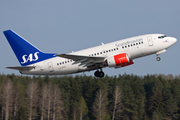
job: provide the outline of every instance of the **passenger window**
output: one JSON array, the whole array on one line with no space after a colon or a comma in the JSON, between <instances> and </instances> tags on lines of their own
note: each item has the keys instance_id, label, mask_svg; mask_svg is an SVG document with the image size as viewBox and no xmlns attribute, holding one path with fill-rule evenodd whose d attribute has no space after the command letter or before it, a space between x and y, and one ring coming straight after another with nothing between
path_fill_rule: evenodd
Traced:
<instances>
[{"instance_id":1,"label":"passenger window","mask_svg":"<svg viewBox=\"0 0 180 120\"><path fill-rule=\"evenodd\" d=\"M122 49L124 49L124 46L122 46Z\"/></svg>"},{"instance_id":2,"label":"passenger window","mask_svg":"<svg viewBox=\"0 0 180 120\"><path fill-rule=\"evenodd\" d=\"M141 44L140 41L139 44Z\"/></svg>"},{"instance_id":3,"label":"passenger window","mask_svg":"<svg viewBox=\"0 0 180 120\"><path fill-rule=\"evenodd\" d=\"M113 49L110 50L113 51Z\"/></svg>"},{"instance_id":4,"label":"passenger window","mask_svg":"<svg viewBox=\"0 0 180 120\"><path fill-rule=\"evenodd\" d=\"M93 54L92 55L93 57Z\"/></svg>"},{"instance_id":5,"label":"passenger window","mask_svg":"<svg viewBox=\"0 0 180 120\"><path fill-rule=\"evenodd\" d=\"M67 63L67 61L64 62Z\"/></svg>"},{"instance_id":6,"label":"passenger window","mask_svg":"<svg viewBox=\"0 0 180 120\"><path fill-rule=\"evenodd\" d=\"M99 55L99 53L96 54Z\"/></svg>"},{"instance_id":7,"label":"passenger window","mask_svg":"<svg viewBox=\"0 0 180 120\"><path fill-rule=\"evenodd\" d=\"M108 49L106 52L108 53Z\"/></svg>"},{"instance_id":8,"label":"passenger window","mask_svg":"<svg viewBox=\"0 0 180 120\"><path fill-rule=\"evenodd\" d=\"M138 45L138 43L135 44Z\"/></svg>"},{"instance_id":9,"label":"passenger window","mask_svg":"<svg viewBox=\"0 0 180 120\"><path fill-rule=\"evenodd\" d=\"M105 50L104 53L106 53Z\"/></svg>"},{"instance_id":10,"label":"passenger window","mask_svg":"<svg viewBox=\"0 0 180 120\"><path fill-rule=\"evenodd\" d=\"M61 66L61 63L60 64Z\"/></svg>"},{"instance_id":11,"label":"passenger window","mask_svg":"<svg viewBox=\"0 0 180 120\"><path fill-rule=\"evenodd\" d=\"M99 53L102 54L102 52Z\"/></svg>"},{"instance_id":12,"label":"passenger window","mask_svg":"<svg viewBox=\"0 0 180 120\"><path fill-rule=\"evenodd\" d=\"M130 47L130 45L127 46Z\"/></svg>"},{"instance_id":13,"label":"passenger window","mask_svg":"<svg viewBox=\"0 0 180 120\"><path fill-rule=\"evenodd\" d=\"M133 44L134 46L136 45L134 44Z\"/></svg>"},{"instance_id":14,"label":"passenger window","mask_svg":"<svg viewBox=\"0 0 180 120\"><path fill-rule=\"evenodd\" d=\"M117 50L119 49L117 48L116 48Z\"/></svg>"},{"instance_id":15,"label":"passenger window","mask_svg":"<svg viewBox=\"0 0 180 120\"><path fill-rule=\"evenodd\" d=\"M141 43L143 44L143 40Z\"/></svg>"},{"instance_id":16,"label":"passenger window","mask_svg":"<svg viewBox=\"0 0 180 120\"><path fill-rule=\"evenodd\" d=\"M96 56L96 52L94 55Z\"/></svg>"},{"instance_id":17,"label":"passenger window","mask_svg":"<svg viewBox=\"0 0 180 120\"><path fill-rule=\"evenodd\" d=\"M127 46L124 47L127 48Z\"/></svg>"},{"instance_id":18,"label":"passenger window","mask_svg":"<svg viewBox=\"0 0 180 120\"><path fill-rule=\"evenodd\" d=\"M111 50L108 51L111 52Z\"/></svg>"},{"instance_id":19,"label":"passenger window","mask_svg":"<svg viewBox=\"0 0 180 120\"><path fill-rule=\"evenodd\" d=\"M64 64L64 62L61 63Z\"/></svg>"},{"instance_id":20,"label":"passenger window","mask_svg":"<svg viewBox=\"0 0 180 120\"><path fill-rule=\"evenodd\" d=\"M59 63L56 64L59 65Z\"/></svg>"},{"instance_id":21,"label":"passenger window","mask_svg":"<svg viewBox=\"0 0 180 120\"><path fill-rule=\"evenodd\" d=\"M114 52L116 50L114 47Z\"/></svg>"}]
</instances>

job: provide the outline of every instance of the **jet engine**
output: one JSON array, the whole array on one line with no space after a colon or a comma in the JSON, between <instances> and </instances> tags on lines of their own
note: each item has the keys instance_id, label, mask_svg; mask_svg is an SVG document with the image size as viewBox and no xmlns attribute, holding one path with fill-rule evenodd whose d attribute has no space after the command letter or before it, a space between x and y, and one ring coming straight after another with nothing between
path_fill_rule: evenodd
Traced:
<instances>
[{"instance_id":1,"label":"jet engine","mask_svg":"<svg viewBox=\"0 0 180 120\"><path fill-rule=\"evenodd\" d=\"M122 54L118 54L114 56L109 57L107 60L108 65L109 67L113 67L117 68L126 66L130 65L134 63L134 61L129 59L128 55L125 53L120 53Z\"/></svg>"}]
</instances>

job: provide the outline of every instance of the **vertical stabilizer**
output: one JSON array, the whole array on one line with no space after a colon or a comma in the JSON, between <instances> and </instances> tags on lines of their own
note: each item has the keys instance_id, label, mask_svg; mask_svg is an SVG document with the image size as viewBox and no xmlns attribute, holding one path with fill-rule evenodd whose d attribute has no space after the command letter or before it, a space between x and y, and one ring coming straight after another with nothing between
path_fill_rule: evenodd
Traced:
<instances>
[{"instance_id":1,"label":"vertical stabilizer","mask_svg":"<svg viewBox=\"0 0 180 120\"><path fill-rule=\"evenodd\" d=\"M51 58L55 57L55 54L51 54L45 53L42 52L30 43L20 36L13 31L11 30L7 30L3 32L8 41L16 56L18 60L21 65L21 66L25 66L38 62Z\"/></svg>"}]
</instances>

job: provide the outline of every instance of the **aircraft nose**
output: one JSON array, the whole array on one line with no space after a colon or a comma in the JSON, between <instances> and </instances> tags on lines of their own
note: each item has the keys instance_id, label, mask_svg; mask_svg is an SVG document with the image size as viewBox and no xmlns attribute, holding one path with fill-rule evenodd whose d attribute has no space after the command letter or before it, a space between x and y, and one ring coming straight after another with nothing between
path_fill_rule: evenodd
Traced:
<instances>
[{"instance_id":1,"label":"aircraft nose","mask_svg":"<svg viewBox=\"0 0 180 120\"><path fill-rule=\"evenodd\" d=\"M173 40L173 44L177 42L177 39L175 37Z\"/></svg>"},{"instance_id":2,"label":"aircraft nose","mask_svg":"<svg viewBox=\"0 0 180 120\"><path fill-rule=\"evenodd\" d=\"M173 44L177 42L177 39L175 38L173 38L171 39L172 43Z\"/></svg>"}]
</instances>

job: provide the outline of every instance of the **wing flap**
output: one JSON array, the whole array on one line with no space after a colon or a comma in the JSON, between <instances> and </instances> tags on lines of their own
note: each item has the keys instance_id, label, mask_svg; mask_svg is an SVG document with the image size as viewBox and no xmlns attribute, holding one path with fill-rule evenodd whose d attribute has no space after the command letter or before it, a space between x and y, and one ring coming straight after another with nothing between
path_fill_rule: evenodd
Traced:
<instances>
[{"instance_id":1,"label":"wing flap","mask_svg":"<svg viewBox=\"0 0 180 120\"><path fill-rule=\"evenodd\" d=\"M106 57L91 56L76 55L70 54L59 54L55 56L62 57L67 59L71 59L75 61L73 64L77 64L80 63L79 66L88 66L86 67L90 66L95 65L93 64L104 62L104 61Z\"/></svg>"},{"instance_id":2,"label":"wing flap","mask_svg":"<svg viewBox=\"0 0 180 120\"><path fill-rule=\"evenodd\" d=\"M87 60L88 59L80 59L82 60L75 61L73 64L81 63Z\"/></svg>"},{"instance_id":3,"label":"wing flap","mask_svg":"<svg viewBox=\"0 0 180 120\"><path fill-rule=\"evenodd\" d=\"M65 58L74 60L75 61L81 60L84 59L94 59L92 60L103 59L104 61L105 57L99 57L95 56L97 57L91 56L86 56L80 55L66 54L57 54L56 56Z\"/></svg>"},{"instance_id":4,"label":"wing flap","mask_svg":"<svg viewBox=\"0 0 180 120\"><path fill-rule=\"evenodd\" d=\"M80 64L79 65L79 66L86 65L93 62L93 60L90 60L83 62Z\"/></svg>"},{"instance_id":5,"label":"wing flap","mask_svg":"<svg viewBox=\"0 0 180 120\"><path fill-rule=\"evenodd\" d=\"M7 67L5 68L11 69L23 71L28 70L34 69L36 67L34 66L13 66L11 67Z\"/></svg>"},{"instance_id":6,"label":"wing flap","mask_svg":"<svg viewBox=\"0 0 180 120\"><path fill-rule=\"evenodd\" d=\"M70 54L59 54L55 56L62 57L67 59L71 59L75 61L73 64L74 64L80 63L80 67L82 65L87 65L89 63L93 64L98 63L104 62L104 61L106 57L91 56L76 55Z\"/></svg>"}]
</instances>

